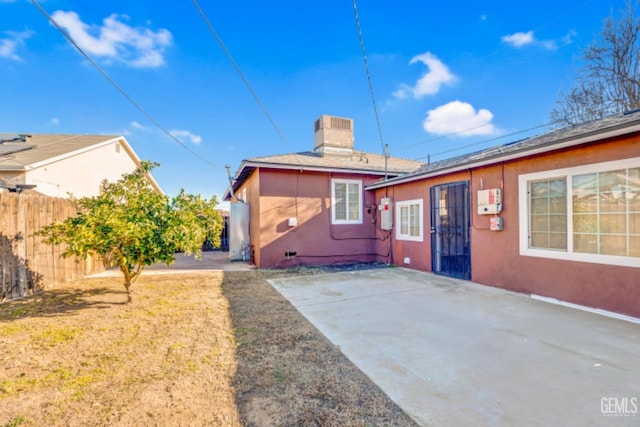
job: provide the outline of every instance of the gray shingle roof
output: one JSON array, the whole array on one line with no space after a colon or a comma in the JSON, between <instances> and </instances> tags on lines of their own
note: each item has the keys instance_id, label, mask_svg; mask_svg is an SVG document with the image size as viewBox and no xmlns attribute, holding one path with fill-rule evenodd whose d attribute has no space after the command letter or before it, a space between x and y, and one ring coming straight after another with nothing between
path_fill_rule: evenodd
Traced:
<instances>
[{"instance_id":1,"label":"gray shingle roof","mask_svg":"<svg viewBox=\"0 0 640 427\"><path fill-rule=\"evenodd\" d=\"M323 155L315 152L303 152L280 155L257 157L244 160L234 178L233 190L236 191L257 167L284 169L297 169L370 174L383 176L385 172L385 157L382 155L354 150L352 156L347 156L328 154ZM387 162L387 171L390 176L395 176L408 173L423 165L423 162L393 157L388 157ZM228 189L222 199L226 200L231 196Z\"/></svg>"},{"instance_id":2,"label":"gray shingle roof","mask_svg":"<svg viewBox=\"0 0 640 427\"><path fill-rule=\"evenodd\" d=\"M598 120L555 130L539 135L486 149L423 165L410 173L387 181L383 183L377 183L367 187L371 189L421 179L427 176L440 175L457 170L529 156L535 154L596 141L611 136L618 136L640 131L640 111L635 111Z\"/></svg>"},{"instance_id":3,"label":"gray shingle roof","mask_svg":"<svg viewBox=\"0 0 640 427\"><path fill-rule=\"evenodd\" d=\"M119 138L118 136L100 135L73 135L51 134L33 134L24 141L18 140L9 140L11 135L18 135L16 134L0 134L0 140L6 140L0 144L0 170L21 170L30 165L36 164L41 162L88 148L92 146Z\"/></svg>"},{"instance_id":4,"label":"gray shingle roof","mask_svg":"<svg viewBox=\"0 0 640 427\"><path fill-rule=\"evenodd\" d=\"M246 163L279 166L289 166L292 168L329 169L351 171L368 171L376 173L384 173L385 169L385 156L373 153L363 152L354 150L352 156L345 156L326 154L324 156L315 152L304 152L272 156L258 157L245 160ZM393 157L387 159L387 171L395 175L412 171L424 164L423 162Z\"/></svg>"}]
</instances>

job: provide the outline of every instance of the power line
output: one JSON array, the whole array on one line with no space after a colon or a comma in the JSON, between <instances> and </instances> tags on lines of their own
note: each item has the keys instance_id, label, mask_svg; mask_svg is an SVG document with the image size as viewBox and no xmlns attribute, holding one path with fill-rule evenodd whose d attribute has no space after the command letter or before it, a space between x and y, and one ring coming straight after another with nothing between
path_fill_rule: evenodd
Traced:
<instances>
[{"instance_id":1,"label":"power line","mask_svg":"<svg viewBox=\"0 0 640 427\"><path fill-rule=\"evenodd\" d=\"M140 112L150 121L172 140L177 143L198 159L215 168L221 169L223 168L207 160L189 147L177 138L169 131L164 127L139 104L105 72L75 41L40 5L36 0L31 1L49 21L103 77Z\"/></svg>"},{"instance_id":2,"label":"power line","mask_svg":"<svg viewBox=\"0 0 640 427\"><path fill-rule=\"evenodd\" d=\"M379 136L383 152L386 157L387 150L383 140L383 136L379 117L377 107L372 81L369 69L364 43L362 31L360 23L359 18L357 7L356 0L353 0L354 15L359 37L360 45L363 57L364 64L368 82L370 93L378 131Z\"/></svg>"},{"instance_id":3,"label":"power line","mask_svg":"<svg viewBox=\"0 0 640 427\"><path fill-rule=\"evenodd\" d=\"M444 154L487 143L493 141L523 133L533 130L559 124L563 122L563 119L553 121L521 130L517 131L474 143L431 154L425 156L417 157L416 160L431 158L431 156L436 156ZM402 147L401 149L404 149L443 139L448 137L458 135L487 125L489 124L485 124L454 133L441 136L422 142ZM604 114L609 111L606 107L596 111L597 114Z\"/></svg>"},{"instance_id":4,"label":"power line","mask_svg":"<svg viewBox=\"0 0 640 427\"><path fill-rule=\"evenodd\" d=\"M400 151L446 138L452 136L460 135L479 128L490 125L490 123L476 126L453 133L434 138L424 141L403 146L395 149ZM595 0L586 0L574 8L534 29L533 32L536 32L553 24L558 21L575 13ZM482 60L494 56L507 48L502 46L490 53L477 59ZM554 124L555 123L550 123L538 126L522 131L516 132L515 134L520 133ZM434 154L437 155L469 147L478 144L472 144L470 145ZM467 69L472 66L461 67L461 71ZM424 156L417 159L423 159L429 156ZM484 142L486 142L493 140L493 139Z\"/></svg>"},{"instance_id":5,"label":"power line","mask_svg":"<svg viewBox=\"0 0 640 427\"><path fill-rule=\"evenodd\" d=\"M425 159L429 158L432 156L436 156L452 152L479 145L498 140L504 138L527 132L540 128L548 127L549 126L558 123L558 121L554 121L522 130L503 135L474 143L459 147L432 154L426 155L428 156L417 157L416 160ZM442 138L436 138L430 141L436 140Z\"/></svg>"},{"instance_id":6,"label":"power line","mask_svg":"<svg viewBox=\"0 0 640 427\"><path fill-rule=\"evenodd\" d=\"M489 122L484 124L465 129L457 132L451 133L437 137L424 141L403 146L397 150L400 151L429 143L435 141L447 138L453 136L459 135L487 126L491 125Z\"/></svg>"},{"instance_id":7,"label":"power line","mask_svg":"<svg viewBox=\"0 0 640 427\"><path fill-rule=\"evenodd\" d=\"M191 0L210 31L216 39L220 46L249 91L267 118L270 123L289 150L293 151L287 140L266 108L244 74L217 32L213 26L205 13L196 0ZM296 157L297 160L297 154L293 153Z\"/></svg>"}]
</instances>

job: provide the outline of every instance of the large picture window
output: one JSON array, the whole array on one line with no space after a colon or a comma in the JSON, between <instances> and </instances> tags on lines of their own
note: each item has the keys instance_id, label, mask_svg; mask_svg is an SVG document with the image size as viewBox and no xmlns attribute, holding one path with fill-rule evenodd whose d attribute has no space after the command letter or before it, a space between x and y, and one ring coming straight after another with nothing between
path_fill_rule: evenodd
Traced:
<instances>
[{"instance_id":1,"label":"large picture window","mask_svg":"<svg viewBox=\"0 0 640 427\"><path fill-rule=\"evenodd\" d=\"M332 179L332 224L362 224L362 182L359 180L354 180Z\"/></svg>"},{"instance_id":2,"label":"large picture window","mask_svg":"<svg viewBox=\"0 0 640 427\"><path fill-rule=\"evenodd\" d=\"M526 255L640 267L640 158L635 158L519 176L520 200L520 254Z\"/></svg>"},{"instance_id":3,"label":"large picture window","mask_svg":"<svg viewBox=\"0 0 640 427\"><path fill-rule=\"evenodd\" d=\"M406 240L423 241L423 200L410 200L410 201L396 202L396 238L399 240Z\"/></svg>"}]
</instances>

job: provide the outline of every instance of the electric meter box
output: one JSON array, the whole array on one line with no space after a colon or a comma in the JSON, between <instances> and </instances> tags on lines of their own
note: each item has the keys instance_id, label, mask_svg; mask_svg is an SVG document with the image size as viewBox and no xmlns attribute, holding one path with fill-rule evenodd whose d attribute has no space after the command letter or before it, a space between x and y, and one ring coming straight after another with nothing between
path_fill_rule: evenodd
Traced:
<instances>
[{"instance_id":1,"label":"electric meter box","mask_svg":"<svg viewBox=\"0 0 640 427\"><path fill-rule=\"evenodd\" d=\"M381 230L392 230L393 225L392 202L392 198L387 197L381 198L379 207L380 215L380 226Z\"/></svg>"},{"instance_id":2,"label":"electric meter box","mask_svg":"<svg viewBox=\"0 0 640 427\"><path fill-rule=\"evenodd\" d=\"M501 190L496 188L497 189L493 189L479 190L477 193L477 211L479 215L494 214L499 214L502 210L502 199Z\"/></svg>"}]
</instances>

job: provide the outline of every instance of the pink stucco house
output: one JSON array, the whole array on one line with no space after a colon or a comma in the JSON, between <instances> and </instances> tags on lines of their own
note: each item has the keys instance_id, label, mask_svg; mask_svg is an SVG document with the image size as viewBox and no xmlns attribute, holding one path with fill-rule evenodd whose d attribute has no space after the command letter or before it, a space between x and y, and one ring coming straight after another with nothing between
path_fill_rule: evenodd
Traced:
<instances>
[{"instance_id":1,"label":"pink stucco house","mask_svg":"<svg viewBox=\"0 0 640 427\"><path fill-rule=\"evenodd\" d=\"M566 303L640 317L640 113L630 113L553 131L539 136L427 165L406 160L388 158L388 179L384 179L384 156L356 152L348 138L338 143L333 134L332 118L324 115L317 123L314 152L252 159L244 161L227 196L242 193L250 207L250 237L256 266L264 267L361 261L383 261L406 267L464 279ZM352 135L346 128L343 135Z\"/></svg>"},{"instance_id":2,"label":"pink stucco house","mask_svg":"<svg viewBox=\"0 0 640 427\"><path fill-rule=\"evenodd\" d=\"M387 178L406 174L422 166L420 162L358 151L354 147L353 120L324 115L315 122L314 151L248 159L243 161L234 179L232 188L225 194L224 199L233 201L242 200L248 204L250 215L249 228L251 259L256 266L265 268L290 266L301 264L325 264L373 261L379 258L376 248L376 239L388 239L388 233L377 230L377 203L374 192L364 192L366 186L385 178L385 164ZM230 220L233 229L233 208Z\"/></svg>"}]
</instances>

